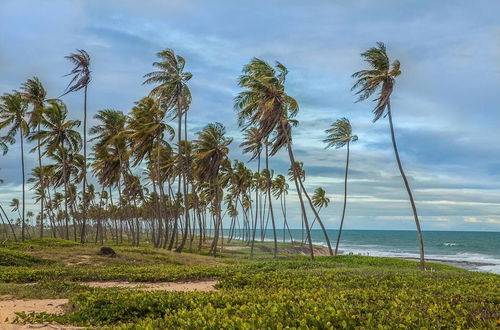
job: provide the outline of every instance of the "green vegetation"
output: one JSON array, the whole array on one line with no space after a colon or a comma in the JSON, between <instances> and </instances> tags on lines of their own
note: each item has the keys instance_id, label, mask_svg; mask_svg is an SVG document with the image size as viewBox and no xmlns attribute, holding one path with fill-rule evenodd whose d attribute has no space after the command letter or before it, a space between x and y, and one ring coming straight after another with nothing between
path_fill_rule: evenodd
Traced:
<instances>
[{"instance_id":1,"label":"green vegetation","mask_svg":"<svg viewBox=\"0 0 500 330\"><path fill-rule=\"evenodd\" d=\"M78 246L56 248L47 242L38 241L38 248L24 252L16 251L19 247L3 248L2 252L45 260L35 256L42 254L53 264L37 263L29 267L16 265L0 266L0 299L23 298L70 298L67 311L64 315L18 313L18 322L39 322L46 321L85 326L103 326L112 329L203 328L215 329L226 328L250 329L255 328L392 328L494 328L500 318L500 276L492 274L476 273L441 264L427 263L428 271L421 271L417 262L399 259L344 255L316 257L314 261L303 255L274 259L274 243L256 244L256 252L252 260L249 255L250 248L244 253L240 250L227 250L218 258L193 254L183 254L147 247L113 247L118 254L116 258L97 256L98 247ZM107 281L111 280L145 282L202 280L217 279L216 291L204 292L172 292L109 288L90 288L84 284L88 281ZM95 267L66 264L66 253L90 256L89 263L96 263ZM157 256L166 256L154 265L149 264ZM285 244L279 244L278 249L291 248ZM131 255L137 261L131 262Z\"/></svg>"},{"instance_id":2,"label":"green vegetation","mask_svg":"<svg viewBox=\"0 0 500 330\"><path fill-rule=\"evenodd\" d=\"M25 253L17 251L7 250L9 249L0 248L0 266L31 266L35 265L46 264L50 262L50 261Z\"/></svg>"}]
</instances>

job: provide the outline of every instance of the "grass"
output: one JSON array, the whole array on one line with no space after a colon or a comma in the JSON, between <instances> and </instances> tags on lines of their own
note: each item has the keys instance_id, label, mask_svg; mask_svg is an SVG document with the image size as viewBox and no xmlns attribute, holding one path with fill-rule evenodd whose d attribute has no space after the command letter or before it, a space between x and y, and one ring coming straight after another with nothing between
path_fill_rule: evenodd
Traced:
<instances>
[{"instance_id":1,"label":"grass","mask_svg":"<svg viewBox=\"0 0 500 330\"><path fill-rule=\"evenodd\" d=\"M24 298L70 298L70 309L65 315L21 314L19 320L29 322L51 321L68 324L128 329L185 328L206 328L210 329L231 328L245 329L262 328L301 328L305 329L344 328L494 328L500 325L500 275L471 272L441 264L428 263L429 271L419 271L417 262L399 259L356 256L317 257L314 262L302 255L281 256L276 261L268 249L269 243L257 244L255 259L249 259L249 249L227 250L216 258L192 253L179 254L164 250L140 247L113 246L118 255L114 258L97 256L98 246L69 245L62 247L56 242L47 243L39 241L35 244L25 243L2 248L7 251L29 255L43 261L29 266L21 264L0 267L0 295L1 299ZM161 281L190 280L191 279L219 279L216 292L146 292L129 289L100 289L87 287L84 282L96 280ZM74 262L78 256L86 256L82 263ZM281 243L280 248L294 250Z\"/></svg>"}]
</instances>

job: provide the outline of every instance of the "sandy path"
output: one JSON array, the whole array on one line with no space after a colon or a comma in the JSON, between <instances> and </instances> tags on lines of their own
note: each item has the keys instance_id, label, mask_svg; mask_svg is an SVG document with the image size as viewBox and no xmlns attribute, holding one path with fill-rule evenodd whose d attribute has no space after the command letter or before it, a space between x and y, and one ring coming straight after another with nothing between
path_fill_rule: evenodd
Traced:
<instances>
[{"instance_id":1,"label":"sandy path","mask_svg":"<svg viewBox=\"0 0 500 330\"><path fill-rule=\"evenodd\" d=\"M0 300L0 329L10 330L33 329L37 328L46 329L82 329L78 327L65 326L54 324L10 324L15 318L17 312L24 312L28 313L33 312L43 312L55 314L60 314L64 313L64 304L68 303L68 299L33 299L29 300ZM218 281L208 280L206 281L176 282L110 282L83 282L82 284L97 288L110 288L114 287L121 288L127 288L148 291L160 290L163 291L211 291L215 290L215 285ZM6 295L1 297L7 298Z\"/></svg>"},{"instance_id":2,"label":"sandy path","mask_svg":"<svg viewBox=\"0 0 500 330\"><path fill-rule=\"evenodd\" d=\"M116 282L118 281L110 282L112 281L104 282L85 282L81 284L96 288L111 288L111 287L136 289L146 291L162 290L163 291L211 291L215 290L215 285L217 281L210 280L208 281L202 281L180 282Z\"/></svg>"},{"instance_id":3,"label":"sandy path","mask_svg":"<svg viewBox=\"0 0 500 330\"><path fill-rule=\"evenodd\" d=\"M224 245L223 250L240 250L245 249L250 247L247 246L225 246Z\"/></svg>"},{"instance_id":4,"label":"sandy path","mask_svg":"<svg viewBox=\"0 0 500 330\"><path fill-rule=\"evenodd\" d=\"M47 328L56 326L56 329L61 329L60 326L44 324L40 325L20 325L8 324L8 322L12 322L16 316L15 312L24 312L28 313L33 312L44 312L57 314L61 314L64 312L63 305L67 303L69 299L35 299L31 300L6 300L0 301L0 329L16 329L39 328L38 327Z\"/></svg>"}]
</instances>

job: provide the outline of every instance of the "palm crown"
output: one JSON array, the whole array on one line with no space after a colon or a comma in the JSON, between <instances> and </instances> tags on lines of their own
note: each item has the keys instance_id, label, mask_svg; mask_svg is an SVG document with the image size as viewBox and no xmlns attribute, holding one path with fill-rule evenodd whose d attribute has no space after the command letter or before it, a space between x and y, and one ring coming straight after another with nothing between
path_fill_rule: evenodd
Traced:
<instances>
[{"instance_id":1,"label":"palm crown","mask_svg":"<svg viewBox=\"0 0 500 330\"><path fill-rule=\"evenodd\" d=\"M361 54L362 58L370 65L369 69L359 71L354 73L352 77L357 79L351 90L357 90L356 94L359 96L357 101L363 101L376 93L378 94L375 100L377 103L373 111L375 115L374 122L384 115L386 109L390 102L390 97L392 93L395 80L395 78L401 74L400 67L400 63L397 59L391 63L386 51L386 47L382 42L378 42L376 47L371 48Z\"/></svg>"},{"instance_id":2,"label":"palm crown","mask_svg":"<svg viewBox=\"0 0 500 330\"><path fill-rule=\"evenodd\" d=\"M325 130L327 137L324 141L327 145L326 148L333 147L338 149L344 146L348 143L357 141L358 139L357 135L352 135L352 127L349 120L346 117L339 119L333 123L329 129Z\"/></svg>"}]
</instances>

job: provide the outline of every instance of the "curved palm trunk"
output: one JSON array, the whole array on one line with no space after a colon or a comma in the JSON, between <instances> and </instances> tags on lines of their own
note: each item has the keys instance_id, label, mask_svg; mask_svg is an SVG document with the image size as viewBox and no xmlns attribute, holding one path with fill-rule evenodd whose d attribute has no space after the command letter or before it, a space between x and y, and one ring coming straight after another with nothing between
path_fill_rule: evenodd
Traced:
<instances>
[{"instance_id":1,"label":"curved palm trunk","mask_svg":"<svg viewBox=\"0 0 500 330\"><path fill-rule=\"evenodd\" d=\"M311 235L304 203L301 191L299 185L298 180L299 182L299 176L295 164L295 159L292 148L290 136L289 137L287 133L287 147L290 160L293 171L295 184L300 203L303 219L305 225L307 238L310 251L310 256L311 260L314 260L314 251L312 243ZM286 133L287 130L282 120L281 122L282 128Z\"/></svg>"},{"instance_id":2,"label":"curved palm trunk","mask_svg":"<svg viewBox=\"0 0 500 330\"><path fill-rule=\"evenodd\" d=\"M423 271L425 268L424 250L423 239L416 207L410 187L402 166L400 159L396 142L395 137L394 129L392 120L392 116L390 102L388 102L388 115L390 127L392 142L395 154L399 169L405 185L410 201L413 213L417 231L419 247L420 261L420 267Z\"/></svg>"},{"instance_id":3,"label":"curved palm trunk","mask_svg":"<svg viewBox=\"0 0 500 330\"><path fill-rule=\"evenodd\" d=\"M21 221L22 219L21 228L21 238L23 242L25 239L25 174L24 153L24 146L23 135L23 131L22 126L19 131L20 133L21 149L21 153L22 175L22 201L23 199L22 208L22 214Z\"/></svg>"},{"instance_id":4,"label":"curved palm trunk","mask_svg":"<svg viewBox=\"0 0 500 330\"><path fill-rule=\"evenodd\" d=\"M338 253L338 248L341 236L346 209L347 197L347 188L348 172L350 153L350 143L348 140L347 145L347 151L346 166L345 170L344 191L344 198L343 209L340 226L336 244L335 251L335 255L339 254Z\"/></svg>"},{"instance_id":5,"label":"curved palm trunk","mask_svg":"<svg viewBox=\"0 0 500 330\"><path fill-rule=\"evenodd\" d=\"M329 239L328 234L320 217L318 212L317 212L307 191L304 186L302 180L299 179L300 184L303 191L315 216L315 219L317 219L319 224L320 224L322 230L329 250L329 255L333 255L331 244Z\"/></svg>"},{"instance_id":6,"label":"curved palm trunk","mask_svg":"<svg viewBox=\"0 0 500 330\"><path fill-rule=\"evenodd\" d=\"M86 191L87 179L86 175L87 171L87 140L86 136L87 128L86 130L87 120L87 86L85 86L84 91L84 112L83 131L83 135L84 139L83 140L84 158L83 179L83 205L81 235L81 243L85 243L87 212L87 204Z\"/></svg>"}]
</instances>

